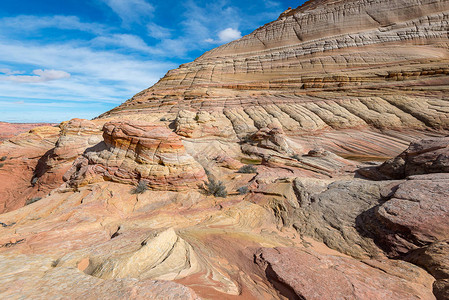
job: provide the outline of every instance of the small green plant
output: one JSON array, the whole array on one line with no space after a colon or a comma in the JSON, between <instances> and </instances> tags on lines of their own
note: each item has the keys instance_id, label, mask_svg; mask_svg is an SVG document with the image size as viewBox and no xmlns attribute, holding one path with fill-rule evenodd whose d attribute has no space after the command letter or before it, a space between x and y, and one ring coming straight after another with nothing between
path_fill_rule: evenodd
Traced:
<instances>
[{"instance_id":1,"label":"small green plant","mask_svg":"<svg viewBox=\"0 0 449 300\"><path fill-rule=\"evenodd\" d=\"M0 158L0 161L6 161L7 157L8 156L4 156Z\"/></svg>"},{"instance_id":2,"label":"small green plant","mask_svg":"<svg viewBox=\"0 0 449 300\"><path fill-rule=\"evenodd\" d=\"M248 193L249 192L249 188L247 186L243 186L239 188L238 187L237 191L240 195L244 195Z\"/></svg>"},{"instance_id":3,"label":"small green plant","mask_svg":"<svg viewBox=\"0 0 449 300\"><path fill-rule=\"evenodd\" d=\"M194 119L195 121L199 121L199 115L196 115Z\"/></svg>"},{"instance_id":4,"label":"small green plant","mask_svg":"<svg viewBox=\"0 0 449 300\"><path fill-rule=\"evenodd\" d=\"M209 181L205 183L205 184L204 188L207 193L207 194L212 195L216 197L226 198L228 194L226 187L222 181L217 181L211 178L209 178Z\"/></svg>"},{"instance_id":5,"label":"small green plant","mask_svg":"<svg viewBox=\"0 0 449 300\"><path fill-rule=\"evenodd\" d=\"M4 165L4 163L0 163L0 167L1 169Z\"/></svg>"},{"instance_id":6,"label":"small green plant","mask_svg":"<svg viewBox=\"0 0 449 300\"><path fill-rule=\"evenodd\" d=\"M299 161L301 158L298 154L295 154L290 157L292 158Z\"/></svg>"},{"instance_id":7,"label":"small green plant","mask_svg":"<svg viewBox=\"0 0 449 300\"><path fill-rule=\"evenodd\" d=\"M41 197L35 197L27 200L25 205L29 205L38 201L42 199Z\"/></svg>"},{"instance_id":8,"label":"small green plant","mask_svg":"<svg viewBox=\"0 0 449 300\"><path fill-rule=\"evenodd\" d=\"M142 180L141 180L133 190L132 188L131 194L142 194L148 190L148 183L146 181Z\"/></svg>"},{"instance_id":9,"label":"small green plant","mask_svg":"<svg viewBox=\"0 0 449 300\"><path fill-rule=\"evenodd\" d=\"M257 173L257 169L254 166L250 165L246 165L242 167L238 170L237 174L238 173L242 173L246 174Z\"/></svg>"},{"instance_id":10,"label":"small green plant","mask_svg":"<svg viewBox=\"0 0 449 300\"><path fill-rule=\"evenodd\" d=\"M163 117L159 120L162 121L167 121L167 118L165 117Z\"/></svg>"}]
</instances>

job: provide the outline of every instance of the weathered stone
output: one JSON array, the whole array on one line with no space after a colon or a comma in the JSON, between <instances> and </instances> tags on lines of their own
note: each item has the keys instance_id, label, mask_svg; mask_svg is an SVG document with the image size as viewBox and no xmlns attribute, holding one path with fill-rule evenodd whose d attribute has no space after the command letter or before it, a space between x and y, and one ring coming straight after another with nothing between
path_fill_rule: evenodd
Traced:
<instances>
[{"instance_id":1,"label":"weathered stone","mask_svg":"<svg viewBox=\"0 0 449 300\"><path fill-rule=\"evenodd\" d=\"M167 190L176 190L196 187L206 179L205 171L191 156L186 153L180 137L163 127L142 122L120 121L107 123L103 127L104 143L100 144L88 151L76 161L69 171L64 175L71 185L83 185L104 180L110 180L123 183L136 184L140 181L146 181L151 188Z\"/></svg>"},{"instance_id":2,"label":"weathered stone","mask_svg":"<svg viewBox=\"0 0 449 300\"><path fill-rule=\"evenodd\" d=\"M416 250L407 255L406 260L423 267L436 278L436 282L434 284L434 293L438 299L449 299L449 241L445 241L437 242L425 247Z\"/></svg>"},{"instance_id":3,"label":"weathered stone","mask_svg":"<svg viewBox=\"0 0 449 300\"><path fill-rule=\"evenodd\" d=\"M255 262L264 270L267 277L280 294L289 299L400 299L435 299L431 290L432 278L423 270L413 265L402 262L375 261L371 260L359 261L346 257L314 253L294 248L264 248L259 250L255 257Z\"/></svg>"},{"instance_id":4,"label":"weathered stone","mask_svg":"<svg viewBox=\"0 0 449 300\"><path fill-rule=\"evenodd\" d=\"M361 174L374 179L402 179L408 176L433 173L449 173L449 137L445 137L443 138L437 138L422 140L410 144L407 150L406 150L398 156L385 162L381 166L374 168L369 168L360 170Z\"/></svg>"},{"instance_id":5,"label":"weathered stone","mask_svg":"<svg viewBox=\"0 0 449 300\"><path fill-rule=\"evenodd\" d=\"M12 123L0 122L0 143L3 141L13 137L21 133L25 133L32 129L36 127L50 126L54 126L58 124L40 123Z\"/></svg>"},{"instance_id":6,"label":"weathered stone","mask_svg":"<svg viewBox=\"0 0 449 300\"><path fill-rule=\"evenodd\" d=\"M38 181L34 182L33 177L38 171L38 166L41 159L43 157L54 148L57 140L60 129L56 127L44 126L46 127L38 127L31 129L28 133L24 133L14 137L0 145L0 158L2 158L0 170L0 214L6 212L14 210L23 206L30 199L43 196L56 186L44 183L40 184Z\"/></svg>"},{"instance_id":7,"label":"weathered stone","mask_svg":"<svg viewBox=\"0 0 449 300\"><path fill-rule=\"evenodd\" d=\"M374 232L380 244L384 246L391 255L403 255L410 251L432 243L449 238L449 174L416 175L411 177L406 181L398 185L394 191L390 199L375 209L374 214L375 221L370 224L374 226L371 231Z\"/></svg>"}]
</instances>

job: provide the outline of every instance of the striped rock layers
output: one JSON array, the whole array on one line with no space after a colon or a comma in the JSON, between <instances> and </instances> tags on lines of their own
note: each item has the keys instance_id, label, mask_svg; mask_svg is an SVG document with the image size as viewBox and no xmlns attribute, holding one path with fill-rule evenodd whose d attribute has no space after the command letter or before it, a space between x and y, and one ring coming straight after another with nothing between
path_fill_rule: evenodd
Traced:
<instances>
[{"instance_id":1,"label":"striped rock layers","mask_svg":"<svg viewBox=\"0 0 449 300\"><path fill-rule=\"evenodd\" d=\"M83 156L79 158L65 175L70 184L81 185L102 180L109 180L123 183L136 184L141 181L147 182L153 189L176 190L196 186L206 179L204 169L191 156L187 154L179 136L167 129L156 125L141 122L119 121L105 123L103 130L103 142L85 152Z\"/></svg>"}]
</instances>

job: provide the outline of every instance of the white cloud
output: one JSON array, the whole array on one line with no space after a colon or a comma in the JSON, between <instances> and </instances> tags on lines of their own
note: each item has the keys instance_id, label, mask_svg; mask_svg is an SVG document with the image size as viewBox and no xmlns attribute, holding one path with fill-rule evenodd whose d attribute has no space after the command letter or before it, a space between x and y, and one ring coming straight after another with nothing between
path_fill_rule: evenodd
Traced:
<instances>
[{"instance_id":1,"label":"white cloud","mask_svg":"<svg viewBox=\"0 0 449 300\"><path fill-rule=\"evenodd\" d=\"M114 34L112 35L104 36L100 36L92 40L92 45L99 46L117 46L131 49L146 52L152 52L152 48L147 45L143 39L138 36L129 34Z\"/></svg>"},{"instance_id":2,"label":"white cloud","mask_svg":"<svg viewBox=\"0 0 449 300\"><path fill-rule=\"evenodd\" d=\"M26 73L23 71L12 71L11 69L5 68L0 68L0 73L2 73L6 75L14 75Z\"/></svg>"},{"instance_id":3,"label":"white cloud","mask_svg":"<svg viewBox=\"0 0 449 300\"><path fill-rule=\"evenodd\" d=\"M7 57L9 64L31 65L50 70L63 70L71 75L70 80L58 80L46 81L38 80L28 77L40 77L44 75L54 76L54 74L39 70L35 76L30 75L21 80L0 80L0 97L17 97L22 99L31 98L64 101L90 101L119 104L136 93L151 86L165 74L167 70L174 68L176 64L146 59L135 55L123 54L105 50L98 50L69 43L54 45L37 45L30 43L24 44L10 40L4 41L0 39L0 57ZM24 89L21 85L26 80L35 82Z\"/></svg>"},{"instance_id":4,"label":"white cloud","mask_svg":"<svg viewBox=\"0 0 449 300\"><path fill-rule=\"evenodd\" d=\"M218 36L221 42L229 42L238 39L242 37L241 32L235 29L231 28L226 28L218 33Z\"/></svg>"},{"instance_id":5,"label":"white cloud","mask_svg":"<svg viewBox=\"0 0 449 300\"><path fill-rule=\"evenodd\" d=\"M210 38L208 38L204 40L206 43L219 44L227 43L238 39L242 37L242 35L240 31L236 29L230 28L226 28L218 33L218 38L217 40Z\"/></svg>"},{"instance_id":6,"label":"white cloud","mask_svg":"<svg viewBox=\"0 0 449 300\"><path fill-rule=\"evenodd\" d=\"M104 3L122 19L121 27L96 23L87 23L75 16L17 16L0 19L0 103L0 109L6 117L4 109L8 108L11 114L16 109L17 121L29 116L30 120L40 118L48 118L47 111L54 110L54 119L61 120L76 116L83 117L93 117L119 104L136 93L154 84L170 69L185 61L190 61L213 44L224 43L241 37L240 30L246 32L276 18L281 13L274 9L246 14L242 13L237 6L233 6L226 0L203 2L196 0L185 0L178 6L184 9L177 12L176 23L165 23L168 28L151 20L155 11L152 0L94 0ZM52 28L90 33L65 32L60 36L52 36L43 30ZM276 0L263 0L262 7L275 5ZM36 107L24 115L22 108L24 104ZM66 110L56 110L55 107L74 107ZM23 105L17 103L7 106L14 101L24 101ZM42 106L42 110L38 112L38 106Z\"/></svg>"},{"instance_id":7,"label":"white cloud","mask_svg":"<svg viewBox=\"0 0 449 300\"><path fill-rule=\"evenodd\" d=\"M18 75L0 76L0 80L5 80L18 82L23 83L38 83L70 78L70 74L64 71L56 70L47 70L37 69L33 71L33 75Z\"/></svg>"},{"instance_id":8,"label":"white cloud","mask_svg":"<svg viewBox=\"0 0 449 300\"><path fill-rule=\"evenodd\" d=\"M154 23L150 23L147 25L148 35L151 37L158 39L163 39L170 38L171 34L171 30L167 28L160 26Z\"/></svg>"},{"instance_id":9,"label":"white cloud","mask_svg":"<svg viewBox=\"0 0 449 300\"><path fill-rule=\"evenodd\" d=\"M122 20L125 23L139 23L143 17L151 17L154 11L154 6L144 0L103 0Z\"/></svg>"},{"instance_id":10,"label":"white cloud","mask_svg":"<svg viewBox=\"0 0 449 300\"><path fill-rule=\"evenodd\" d=\"M60 15L50 16L43 16L21 15L14 17L8 17L0 19L0 32L7 32L7 30L12 29L15 31L26 32L30 33L38 31L45 28L56 28L66 30L76 30L94 33L97 34L103 33L106 29L103 25L95 23L89 23L81 22L79 18L75 16L64 16Z\"/></svg>"},{"instance_id":11,"label":"white cloud","mask_svg":"<svg viewBox=\"0 0 449 300\"><path fill-rule=\"evenodd\" d=\"M282 4L277 1L267 0L263 0L264 3L267 8L277 8L281 6L281 5Z\"/></svg>"}]
</instances>

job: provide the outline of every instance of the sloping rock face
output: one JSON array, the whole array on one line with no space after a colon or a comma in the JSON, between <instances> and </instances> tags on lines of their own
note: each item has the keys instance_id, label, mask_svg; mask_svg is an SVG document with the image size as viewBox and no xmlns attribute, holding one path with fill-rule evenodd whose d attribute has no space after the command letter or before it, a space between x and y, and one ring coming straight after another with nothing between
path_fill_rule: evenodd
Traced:
<instances>
[{"instance_id":1,"label":"sloping rock face","mask_svg":"<svg viewBox=\"0 0 449 300\"><path fill-rule=\"evenodd\" d=\"M357 261L351 258L313 253L293 248L263 248L258 251L255 258L256 262L266 273L271 282L277 286L281 293L289 299L339 299L343 294L345 299L435 299L427 293L427 289L432 283L432 278L422 270L414 266L401 262L388 264L388 263L372 260ZM315 285L318 282L326 283L321 285L318 291ZM404 285L401 283L414 280Z\"/></svg>"},{"instance_id":2,"label":"sloping rock face","mask_svg":"<svg viewBox=\"0 0 449 300\"><path fill-rule=\"evenodd\" d=\"M53 188L43 185L39 185L37 181L33 181L34 176L38 169L37 166L42 157L46 157L47 153L54 147L59 135L60 129L57 127L44 126L35 128L26 133L16 136L5 142L1 145L0 152L0 213L11 211L24 206L27 201L33 198L42 197Z\"/></svg>"},{"instance_id":3,"label":"sloping rock face","mask_svg":"<svg viewBox=\"0 0 449 300\"><path fill-rule=\"evenodd\" d=\"M179 136L161 126L140 122L123 121L106 123L103 128L103 135L104 141L78 159L65 175L65 179L69 181L69 184L78 186L103 180L107 180L131 184L137 184L141 181L146 182L151 188L167 190L174 190L190 188L195 188L207 178L203 168L191 156L187 154Z\"/></svg>"},{"instance_id":4,"label":"sloping rock face","mask_svg":"<svg viewBox=\"0 0 449 300\"><path fill-rule=\"evenodd\" d=\"M445 138L421 140L411 144L405 151L398 156L389 160L377 167L366 168L359 170L361 174L373 179L402 179L408 176L432 173L449 173L449 137L443 137Z\"/></svg>"},{"instance_id":5,"label":"sloping rock face","mask_svg":"<svg viewBox=\"0 0 449 300\"><path fill-rule=\"evenodd\" d=\"M143 114L152 114L177 119L178 131L185 135L199 137L217 130L217 124L230 128L240 139L275 122L280 124L287 135L297 137L307 146L315 145L346 155L371 156L396 156L423 129L449 130L447 87L449 70L447 45L448 15L449 5L447 1L427 0L411 1L395 0L362 1L348 0L344 1L315 1L281 15L279 19L260 28L241 39L211 50L196 60L170 72L154 86L136 95L122 105L103 115L136 118Z\"/></svg>"},{"instance_id":6,"label":"sloping rock face","mask_svg":"<svg viewBox=\"0 0 449 300\"><path fill-rule=\"evenodd\" d=\"M58 126L38 128L0 144L0 298L65 299L69 298L246 299L448 299L449 179L447 165L448 152L448 33L449 0L404 0L344 1L318 0L284 12L279 19L260 28L246 37L208 52L195 61L169 72L160 82L93 121L74 119Z\"/></svg>"},{"instance_id":7,"label":"sloping rock face","mask_svg":"<svg viewBox=\"0 0 449 300\"><path fill-rule=\"evenodd\" d=\"M191 289L173 282L148 280L140 281L133 279L120 279L104 280L86 275L82 272L75 268L56 268L55 262L49 259L42 259L42 257L26 255L21 255L17 256L1 256L2 262L0 269L0 274L4 274L8 272L10 276L4 276L0 275L0 283L2 287L0 295L3 299L13 299L19 296L36 299L48 299L49 297L55 299L97 299L101 298L124 299L176 299L195 300L200 299ZM22 282L19 286L13 277L20 277ZM37 286L40 289L38 294L36 290Z\"/></svg>"},{"instance_id":8,"label":"sloping rock face","mask_svg":"<svg viewBox=\"0 0 449 300\"><path fill-rule=\"evenodd\" d=\"M82 119L72 119L71 121L60 123L61 133L53 149L47 153L46 157L40 160L38 164L32 181L36 181L37 184L54 188L56 188L63 183L63 176L72 165L74 161L88 149L98 144L103 141L101 127L104 122L93 122Z\"/></svg>"},{"instance_id":9,"label":"sloping rock face","mask_svg":"<svg viewBox=\"0 0 449 300\"><path fill-rule=\"evenodd\" d=\"M13 137L21 133L25 133L30 130L36 127L50 126L54 126L58 124L40 123L12 123L0 122L0 143L3 141Z\"/></svg>"}]
</instances>

